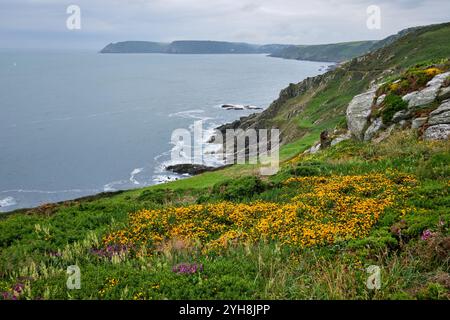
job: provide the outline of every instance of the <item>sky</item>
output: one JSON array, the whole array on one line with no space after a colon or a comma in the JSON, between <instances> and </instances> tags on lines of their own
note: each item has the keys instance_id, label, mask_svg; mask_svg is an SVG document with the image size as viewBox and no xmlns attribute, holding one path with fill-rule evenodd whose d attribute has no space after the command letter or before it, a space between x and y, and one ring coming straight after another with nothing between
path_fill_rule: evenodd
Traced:
<instances>
[{"instance_id":1,"label":"sky","mask_svg":"<svg viewBox=\"0 0 450 320\"><path fill-rule=\"evenodd\" d=\"M381 39L409 27L450 21L450 0L444 0L301 0L68 0L0 0L0 48L35 48L99 50L108 43L129 40L140 40L166 42L177 40L213 40L246 42L260 44L278 43L287 44L317 44L361 40L372 40ZM77 5L80 9L81 28L71 30L67 28L66 20L72 15L66 12L69 5ZM380 29L367 28L368 13L366 9L373 4L380 8Z\"/></svg>"}]
</instances>

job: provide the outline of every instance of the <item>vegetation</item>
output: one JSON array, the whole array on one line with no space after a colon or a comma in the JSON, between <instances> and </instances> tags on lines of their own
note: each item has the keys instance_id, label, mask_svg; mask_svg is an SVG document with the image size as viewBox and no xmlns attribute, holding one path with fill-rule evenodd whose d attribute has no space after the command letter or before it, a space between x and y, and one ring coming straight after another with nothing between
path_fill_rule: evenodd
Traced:
<instances>
[{"instance_id":1,"label":"vegetation","mask_svg":"<svg viewBox=\"0 0 450 320\"><path fill-rule=\"evenodd\" d=\"M285 299L449 299L449 205L450 146L448 142L426 142L418 140L414 133L398 132L379 145L348 141L316 155L298 156L285 163L278 174L264 181L256 177L244 177L239 183L227 182L200 189L177 189L175 183L166 185L171 192L157 188L128 191L123 193L31 210L24 214L13 214L0 221L0 286L4 299L178 299L182 298L203 299ZM75 264L81 268L82 290L67 290L66 285L66 267ZM379 265L382 271L382 288L373 292L366 287L367 274L365 269L371 265Z\"/></svg>"},{"instance_id":2,"label":"vegetation","mask_svg":"<svg viewBox=\"0 0 450 320\"><path fill-rule=\"evenodd\" d=\"M450 55L449 37L450 23L415 30L377 51L349 62L336 70L285 89L278 100L257 119L259 125L281 127L285 143L280 152L281 170L272 177L259 177L256 165L238 165L175 182L143 189L106 194L14 212L0 217L0 299L376 299L450 299L450 141L423 141L412 131L398 131L379 143L348 140L315 154L303 154L324 129L345 127L344 113L350 98L366 89L371 81L395 76L385 88L387 94L383 117L390 120L394 111L403 107L398 99L399 89L390 85L400 78L418 86L423 85L422 61L447 59ZM81 290L70 290L66 287L67 266L78 265L81 272ZM367 268L374 265L381 268L381 288L373 291L367 287ZM429 70L427 61L426 73L435 74L438 70Z\"/></svg>"},{"instance_id":3,"label":"vegetation","mask_svg":"<svg viewBox=\"0 0 450 320\"><path fill-rule=\"evenodd\" d=\"M291 46L284 49L271 55L275 57L279 57L287 59L306 60L316 61L339 62L345 61L364 54L368 52L378 41L358 41L356 42L351 42L331 44L315 45L305 45Z\"/></svg>"},{"instance_id":4,"label":"vegetation","mask_svg":"<svg viewBox=\"0 0 450 320\"><path fill-rule=\"evenodd\" d=\"M388 124L390 123L394 115L395 114L400 111L407 109L408 103L403 100L400 96L390 93L392 94L387 95L383 103L383 108L381 113L382 117L383 123Z\"/></svg>"}]
</instances>

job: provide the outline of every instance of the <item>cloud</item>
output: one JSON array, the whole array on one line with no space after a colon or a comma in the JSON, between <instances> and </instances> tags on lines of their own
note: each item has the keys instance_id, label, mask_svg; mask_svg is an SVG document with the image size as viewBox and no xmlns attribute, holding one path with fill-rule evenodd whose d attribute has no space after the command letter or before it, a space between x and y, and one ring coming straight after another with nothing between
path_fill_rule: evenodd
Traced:
<instances>
[{"instance_id":1,"label":"cloud","mask_svg":"<svg viewBox=\"0 0 450 320\"><path fill-rule=\"evenodd\" d=\"M313 1L293 0L105 0L2 0L0 4L0 36L4 47L28 47L32 46L74 48L79 47L100 49L106 43L130 39L141 40L169 41L179 39L205 39L239 41L258 43L288 43L311 44L370 39L380 39L407 27L449 21L450 17L450 1L446 0L319 0ZM71 4L80 5L82 12L82 29L78 31L70 31L66 29L66 7ZM366 10L369 5L379 5L382 11L382 30L369 30L366 26L367 15Z\"/></svg>"}]
</instances>

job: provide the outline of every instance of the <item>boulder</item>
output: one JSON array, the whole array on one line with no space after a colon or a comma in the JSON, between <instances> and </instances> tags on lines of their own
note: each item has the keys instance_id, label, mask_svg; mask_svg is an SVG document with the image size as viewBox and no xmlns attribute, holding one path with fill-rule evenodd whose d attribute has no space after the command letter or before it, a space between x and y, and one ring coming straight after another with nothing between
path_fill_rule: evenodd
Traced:
<instances>
[{"instance_id":1,"label":"boulder","mask_svg":"<svg viewBox=\"0 0 450 320\"><path fill-rule=\"evenodd\" d=\"M167 165L166 170L179 174L197 175L206 172L215 171L219 169L216 167L211 167L200 164L193 164L187 163L185 164L179 164L168 166Z\"/></svg>"},{"instance_id":2,"label":"boulder","mask_svg":"<svg viewBox=\"0 0 450 320\"><path fill-rule=\"evenodd\" d=\"M427 86L430 87L441 87L444 83L448 76L449 78L450 74L450 71L448 72L442 73L437 75L431 80L427 83Z\"/></svg>"},{"instance_id":3,"label":"boulder","mask_svg":"<svg viewBox=\"0 0 450 320\"><path fill-rule=\"evenodd\" d=\"M377 137L372 140L376 143L378 143L384 140L389 137L395 128L395 126L397 125L393 124L391 126L386 129L386 130L381 132Z\"/></svg>"},{"instance_id":4,"label":"boulder","mask_svg":"<svg viewBox=\"0 0 450 320\"><path fill-rule=\"evenodd\" d=\"M438 98L441 100L445 100L450 98L450 85L449 87L441 88L441 89L438 94Z\"/></svg>"},{"instance_id":5,"label":"boulder","mask_svg":"<svg viewBox=\"0 0 450 320\"><path fill-rule=\"evenodd\" d=\"M404 120L408 119L411 115L411 111L409 110L402 110L400 111L399 111L393 115L392 122L396 123L401 121Z\"/></svg>"},{"instance_id":6,"label":"boulder","mask_svg":"<svg viewBox=\"0 0 450 320\"><path fill-rule=\"evenodd\" d=\"M413 119L411 126L411 129L417 130L418 129L424 125L427 122L428 118L426 117L423 117L419 118Z\"/></svg>"},{"instance_id":7,"label":"boulder","mask_svg":"<svg viewBox=\"0 0 450 320\"><path fill-rule=\"evenodd\" d=\"M348 106L346 114L348 127L352 135L357 139L362 140L364 135L364 132L368 124L368 120L371 114L373 102L376 96L376 89L372 89L368 91L359 95L355 96Z\"/></svg>"},{"instance_id":8,"label":"boulder","mask_svg":"<svg viewBox=\"0 0 450 320\"><path fill-rule=\"evenodd\" d=\"M450 100L446 100L435 110L430 113L428 123L429 125L446 124L450 124Z\"/></svg>"},{"instance_id":9,"label":"boulder","mask_svg":"<svg viewBox=\"0 0 450 320\"><path fill-rule=\"evenodd\" d=\"M428 104L433 102L437 97L441 87L444 83L447 77L450 76L450 72L446 72L438 75L428 82L425 88L419 91L415 91L408 94L403 97L404 101L408 102L408 107L411 109L417 108Z\"/></svg>"},{"instance_id":10,"label":"boulder","mask_svg":"<svg viewBox=\"0 0 450 320\"><path fill-rule=\"evenodd\" d=\"M382 94L384 95L379 96L376 101L376 106L379 107L384 101L386 97L386 94Z\"/></svg>"},{"instance_id":11,"label":"boulder","mask_svg":"<svg viewBox=\"0 0 450 320\"><path fill-rule=\"evenodd\" d=\"M321 144L320 143L314 146L309 149L309 153L314 154L318 152L321 148Z\"/></svg>"},{"instance_id":12,"label":"boulder","mask_svg":"<svg viewBox=\"0 0 450 320\"><path fill-rule=\"evenodd\" d=\"M322 132L320 136L320 141L321 149L325 149L331 146L331 139L328 131L326 130Z\"/></svg>"},{"instance_id":13,"label":"boulder","mask_svg":"<svg viewBox=\"0 0 450 320\"><path fill-rule=\"evenodd\" d=\"M364 135L364 140L366 141L370 141L383 126L383 123L381 118L378 118L374 120L370 126L369 126Z\"/></svg>"},{"instance_id":14,"label":"boulder","mask_svg":"<svg viewBox=\"0 0 450 320\"><path fill-rule=\"evenodd\" d=\"M352 136L350 132L347 132L347 133L340 135L334 138L331 143L331 146L334 146L338 144L343 141L351 139L351 135Z\"/></svg>"},{"instance_id":15,"label":"boulder","mask_svg":"<svg viewBox=\"0 0 450 320\"><path fill-rule=\"evenodd\" d=\"M437 124L439 125L434 125L427 128L424 133L424 139L427 140L445 140L449 139L450 133L450 124Z\"/></svg>"},{"instance_id":16,"label":"boulder","mask_svg":"<svg viewBox=\"0 0 450 320\"><path fill-rule=\"evenodd\" d=\"M401 129L405 129L409 126L409 122L406 120L401 120L399 123L399 125Z\"/></svg>"},{"instance_id":17,"label":"boulder","mask_svg":"<svg viewBox=\"0 0 450 320\"><path fill-rule=\"evenodd\" d=\"M244 106L240 105L233 105L229 104L225 104L221 106L223 107L221 108L228 110L244 110Z\"/></svg>"},{"instance_id":18,"label":"boulder","mask_svg":"<svg viewBox=\"0 0 450 320\"><path fill-rule=\"evenodd\" d=\"M408 102L408 108L412 109L432 103L436 98L439 88L440 87L428 87L424 89L419 91L415 91L408 94L403 97L404 101Z\"/></svg>"}]
</instances>

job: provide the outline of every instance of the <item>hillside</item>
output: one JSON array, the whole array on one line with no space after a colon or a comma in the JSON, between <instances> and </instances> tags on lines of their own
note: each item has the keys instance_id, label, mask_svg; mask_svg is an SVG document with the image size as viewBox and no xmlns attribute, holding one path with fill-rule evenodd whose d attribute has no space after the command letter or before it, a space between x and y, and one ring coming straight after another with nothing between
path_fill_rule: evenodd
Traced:
<instances>
[{"instance_id":1,"label":"hillside","mask_svg":"<svg viewBox=\"0 0 450 320\"><path fill-rule=\"evenodd\" d=\"M450 57L450 44L448 40L450 36L450 22L416 29L384 47L340 65L337 69L316 77L308 78L298 84L291 84L281 92L279 98L274 101L263 113L251 116L221 127L221 131L230 128L280 128L285 152L289 156L318 139L321 132L326 129L346 127L345 115L347 106L354 96L363 92L368 89L371 83L380 82L399 73L415 64L433 60L437 61Z\"/></svg>"},{"instance_id":2,"label":"hillside","mask_svg":"<svg viewBox=\"0 0 450 320\"><path fill-rule=\"evenodd\" d=\"M358 42L352 42L331 44L315 45L305 45L291 46L275 53L270 55L273 57L278 57L288 59L315 61L340 62L362 55L370 51L377 41L362 41Z\"/></svg>"},{"instance_id":3,"label":"hillside","mask_svg":"<svg viewBox=\"0 0 450 320\"><path fill-rule=\"evenodd\" d=\"M367 53L384 47L394 42L398 39L416 30L421 27L415 27L411 28L405 29L397 33L379 41L360 41L340 43L316 45L304 45L290 46L271 54L272 57L276 57L288 59L318 61L341 62L363 55Z\"/></svg>"},{"instance_id":4,"label":"hillside","mask_svg":"<svg viewBox=\"0 0 450 320\"><path fill-rule=\"evenodd\" d=\"M140 41L127 41L125 42L111 43L101 50L100 53L163 53L168 50L169 44L163 43L152 42Z\"/></svg>"},{"instance_id":5,"label":"hillside","mask_svg":"<svg viewBox=\"0 0 450 320\"><path fill-rule=\"evenodd\" d=\"M0 218L0 299L374 299L450 299L450 165L450 107L448 97L450 85L450 23L415 29L370 53L352 60L325 74L288 86L266 111L221 128L261 128L280 127L282 131L281 168L275 176L259 177L257 165L238 165L167 184L141 189L105 194L13 212ZM79 265L82 276L81 290L66 290L67 265ZM370 266L380 267L380 288L373 290L367 286ZM351 133L352 137L332 145L322 133L326 130L331 134ZM434 136L427 137L427 129L442 125L447 132L436 140ZM380 118L385 125L367 139L362 139ZM416 128L411 124L418 118L423 120ZM398 113L405 117L394 120ZM319 140L322 146L314 148Z\"/></svg>"},{"instance_id":6,"label":"hillside","mask_svg":"<svg viewBox=\"0 0 450 320\"><path fill-rule=\"evenodd\" d=\"M240 43L217 41L187 41L175 41L171 43L161 43L141 41L129 41L114 43L108 45L99 52L102 53L159 53L182 54L237 54L274 53L289 46L287 45L276 44L258 45L244 43Z\"/></svg>"}]
</instances>

